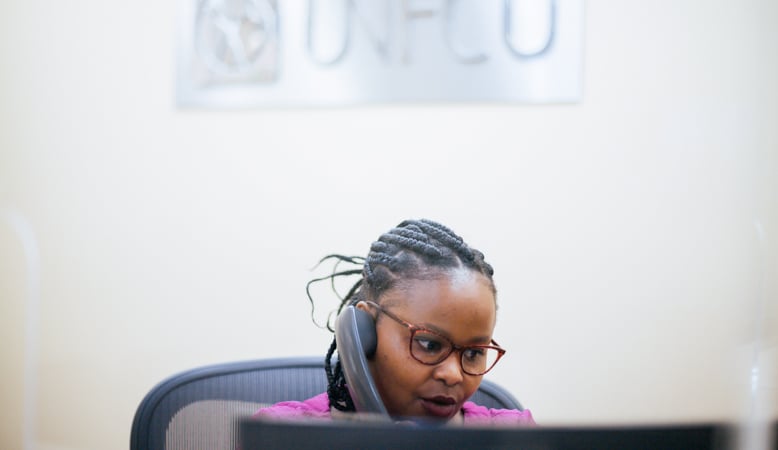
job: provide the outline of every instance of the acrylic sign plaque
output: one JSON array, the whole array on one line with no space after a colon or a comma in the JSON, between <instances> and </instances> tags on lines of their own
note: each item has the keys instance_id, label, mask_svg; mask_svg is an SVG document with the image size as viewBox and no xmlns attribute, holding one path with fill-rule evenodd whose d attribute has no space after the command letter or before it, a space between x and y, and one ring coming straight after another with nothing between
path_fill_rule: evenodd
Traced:
<instances>
[{"instance_id":1,"label":"acrylic sign plaque","mask_svg":"<svg viewBox=\"0 0 778 450\"><path fill-rule=\"evenodd\" d=\"M176 94L179 107L241 108L275 106L328 106L404 102L470 102L563 103L580 101L582 93L583 23L583 0L180 0L178 33Z\"/></svg>"}]
</instances>

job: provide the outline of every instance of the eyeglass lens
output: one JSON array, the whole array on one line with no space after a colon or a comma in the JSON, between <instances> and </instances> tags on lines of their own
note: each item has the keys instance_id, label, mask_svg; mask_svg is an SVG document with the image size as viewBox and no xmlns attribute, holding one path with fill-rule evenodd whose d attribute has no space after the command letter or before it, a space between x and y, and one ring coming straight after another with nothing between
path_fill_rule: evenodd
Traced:
<instances>
[{"instance_id":1,"label":"eyeglass lens","mask_svg":"<svg viewBox=\"0 0 778 450\"><path fill-rule=\"evenodd\" d=\"M427 364L436 364L448 357L453 350L453 344L449 341L441 336L420 330L415 330L411 343L411 355L420 362ZM461 350L461 355L460 359L463 370L467 373L473 375L480 375L490 370L500 356L498 350L492 348L474 347L466 347Z\"/></svg>"}]
</instances>

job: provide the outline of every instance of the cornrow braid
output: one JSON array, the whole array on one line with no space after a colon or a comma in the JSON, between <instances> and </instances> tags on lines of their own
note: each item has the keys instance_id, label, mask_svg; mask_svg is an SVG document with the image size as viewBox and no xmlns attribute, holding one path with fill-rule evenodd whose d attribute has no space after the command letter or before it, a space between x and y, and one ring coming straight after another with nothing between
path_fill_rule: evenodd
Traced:
<instances>
[{"instance_id":1,"label":"cornrow braid","mask_svg":"<svg viewBox=\"0 0 778 450\"><path fill-rule=\"evenodd\" d=\"M418 221L418 226L420 227L426 232L433 236L446 246L456 251L464 260L473 262L474 258L473 251L464 243L463 239L455 234L448 227L425 220Z\"/></svg>"},{"instance_id":2,"label":"cornrow braid","mask_svg":"<svg viewBox=\"0 0 778 450\"><path fill-rule=\"evenodd\" d=\"M384 242L389 244L393 244L399 247L414 251L432 257L441 257L442 255L439 249L422 240L406 236L410 233L403 233L401 229L395 229L381 236L379 239Z\"/></svg>"},{"instance_id":3,"label":"cornrow braid","mask_svg":"<svg viewBox=\"0 0 778 450\"><path fill-rule=\"evenodd\" d=\"M463 239L446 226L427 219L404 221L380 237L371 244L369 253L365 258L330 255L321 260L332 258L338 260L331 276L314 279L307 286L308 297L313 302L308 289L312 283L329 279L333 286L335 277L348 276L360 273L361 277L341 299L338 314L346 305L355 304L362 300L370 300L379 303L380 297L403 280L433 278L439 276L440 272L459 267L468 268L485 276L490 283L492 291L496 293L492 277L494 272L492 267L485 262L483 253L468 246ZM337 342L333 340L326 355L325 367L328 383L327 392L331 407L344 411L354 411L354 405L348 391L339 359L332 365L333 356L337 348ZM340 262L356 265L362 265L361 269L336 270Z\"/></svg>"},{"instance_id":4,"label":"cornrow braid","mask_svg":"<svg viewBox=\"0 0 778 450\"><path fill-rule=\"evenodd\" d=\"M325 370L328 381L328 385L327 392L330 404L334 408L341 411L354 411L355 409L353 402L349 394L345 383L345 379L342 373L342 368L339 362L336 365L334 371L331 367L331 363L332 357L336 349L336 342L334 338L325 358Z\"/></svg>"}]
</instances>

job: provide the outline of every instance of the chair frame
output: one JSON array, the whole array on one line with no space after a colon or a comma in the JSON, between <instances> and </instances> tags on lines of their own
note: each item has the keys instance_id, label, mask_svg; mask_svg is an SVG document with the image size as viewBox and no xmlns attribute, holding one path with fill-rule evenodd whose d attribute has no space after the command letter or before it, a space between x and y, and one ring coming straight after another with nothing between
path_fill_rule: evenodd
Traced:
<instances>
[{"instance_id":1,"label":"chair frame","mask_svg":"<svg viewBox=\"0 0 778 450\"><path fill-rule=\"evenodd\" d=\"M324 357L313 357L305 356L255 360L208 365L184 371L165 379L150 390L137 408L132 425L130 443L130 450L150 450L151 435L156 431L152 426L152 418L162 401L169 401L168 397L182 387L196 383L206 382L210 379L244 373L292 369L321 370L322 380L326 387L326 378L324 372ZM502 387L488 380L482 380L478 390L470 400L486 406L523 410L521 403ZM213 389L209 389L205 396L196 399L183 397L173 402L173 407L168 407L172 412L167 419L168 425L175 413L187 405L198 401L215 399L220 400L261 401L243 392L227 385ZM319 391L304 395L299 398L279 398L275 401L290 400L303 400L321 392Z\"/></svg>"}]
</instances>

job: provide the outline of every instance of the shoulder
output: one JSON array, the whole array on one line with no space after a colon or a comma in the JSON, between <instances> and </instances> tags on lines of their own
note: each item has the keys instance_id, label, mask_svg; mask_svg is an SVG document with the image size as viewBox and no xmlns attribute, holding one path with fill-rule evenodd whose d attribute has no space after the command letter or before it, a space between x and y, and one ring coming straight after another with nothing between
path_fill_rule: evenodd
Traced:
<instances>
[{"instance_id":1,"label":"shoulder","mask_svg":"<svg viewBox=\"0 0 778 450\"><path fill-rule=\"evenodd\" d=\"M277 403L259 410L252 416L255 418L269 417L276 418L319 418L326 419L330 418L330 408L328 396L325 392L316 396L303 401L286 401Z\"/></svg>"},{"instance_id":2,"label":"shoulder","mask_svg":"<svg viewBox=\"0 0 778 450\"><path fill-rule=\"evenodd\" d=\"M498 409L489 408L470 402L465 402L462 408L464 415L465 424L490 424L513 425L536 425L530 410Z\"/></svg>"}]
</instances>

